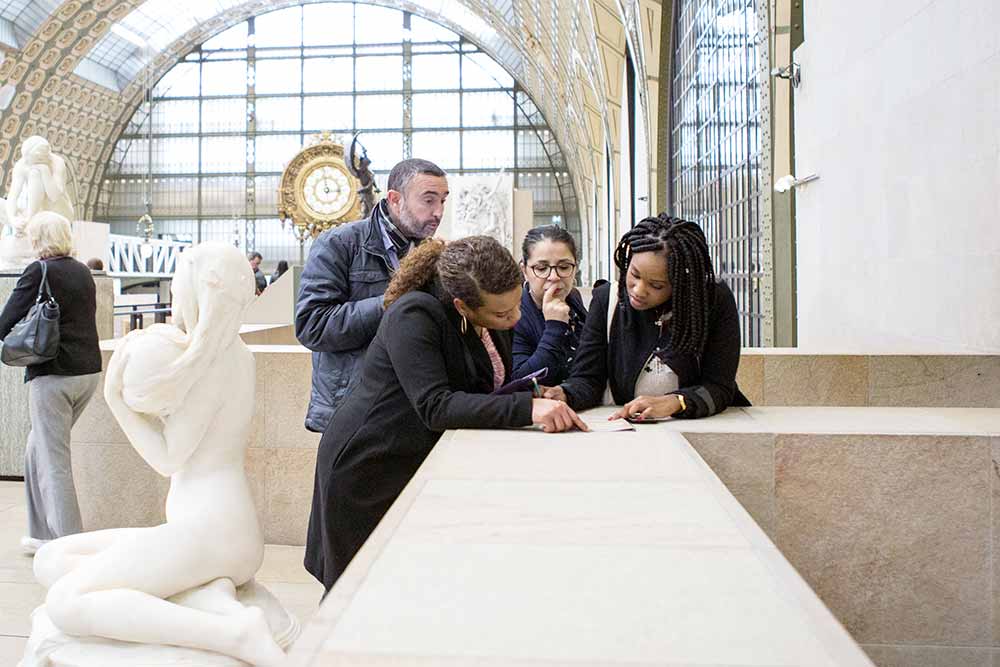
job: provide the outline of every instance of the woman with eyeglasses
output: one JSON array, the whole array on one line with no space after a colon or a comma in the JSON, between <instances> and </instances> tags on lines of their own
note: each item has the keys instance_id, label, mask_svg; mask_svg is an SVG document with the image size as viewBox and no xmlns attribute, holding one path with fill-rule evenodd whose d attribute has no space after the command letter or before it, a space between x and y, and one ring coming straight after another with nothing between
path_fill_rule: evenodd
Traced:
<instances>
[{"instance_id":1,"label":"woman with eyeglasses","mask_svg":"<svg viewBox=\"0 0 1000 667\"><path fill-rule=\"evenodd\" d=\"M521 301L521 318L514 330L513 343L514 377L520 378L544 368L549 369L542 383L547 385L558 384L568 377L575 357L580 333L588 315L579 292L573 287L577 265L577 253L574 239L566 230L556 225L532 228L527 234L522 245L521 267L525 280Z\"/></svg>"}]
</instances>

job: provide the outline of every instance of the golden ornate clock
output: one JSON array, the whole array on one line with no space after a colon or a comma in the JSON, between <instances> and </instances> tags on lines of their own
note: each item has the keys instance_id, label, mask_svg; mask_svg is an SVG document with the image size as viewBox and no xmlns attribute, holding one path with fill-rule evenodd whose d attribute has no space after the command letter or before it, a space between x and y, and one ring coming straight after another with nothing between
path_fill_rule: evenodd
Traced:
<instances>
[{"instance_id":1,"label":"golden ornate clock","mask_svg":"<svg viewBox=\"0 0 1000 667\"><path fill-rule=\"evenodd\" d=\"M281 220L291 219L300 234L316 235L334 226L361 218L363 205L358 193L361 185L346 167L344 147L332 140L329 134L324 133L317 142L305 147L289 162L282 175L278 196L278 215Z\"/></svg>"}]
</instances>

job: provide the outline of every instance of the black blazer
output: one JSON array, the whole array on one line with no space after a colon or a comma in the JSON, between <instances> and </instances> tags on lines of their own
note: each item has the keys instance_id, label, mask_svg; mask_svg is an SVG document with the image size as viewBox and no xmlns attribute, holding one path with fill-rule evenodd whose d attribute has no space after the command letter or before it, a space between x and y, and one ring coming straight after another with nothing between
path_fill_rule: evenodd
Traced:
<instances>
[{"instance_id":1,"label":"black blazer","mask_svg":"<svg viewBox=\"0 0 1000 667\"><path fill-rule=\"evenodd\" d=\"M489 356L472 326L463 336L456 311L428 292L416 291L404 295L386 311L364 359L359 376L326 429L319 446L305 557L305 568L330 589L446 429L515 427L531 425L532 395L526 392L502 396L488 396L493 387L493 371ZM510 378L511 348L509 332L490 332Z\"/></svg>"},{"instance_id":2,"label":"black blazer","mask_svg":"<svg viewBox=\"0 0 1000 667\"><path fill-rule=\"evenodd\" d=\"M739 363L741 345L738 312L733 294L724 282L716 283L710 315L708 339L701 355L677 354L670 348L670 327L655 324L657 315L651 311L638 311L633 309L626 298L620 300L612 321L609 346L607 331L607 312L611 287L616 284L603 285L595 290L571 377L562 385L570 407L580 410L600 405L606 384L610 385L616 403L621 405L635 399L634 388L640 372L654 350L659 350L658 356L677 374L680 388L676 393L683 395L688 409L673 416L679 418L695 418L713 415L731 406L750 406L749 402L738 389L735 379Z\"/></svg>"},{"instance_id":3,"label":"black blazer","mask_svg":"<svg viewBox=\"0 0 1000 667\"><path fill-rule=\"evenodd\" d=\"M96 321L96 288L90 269L85 265L70 257L60 257L46 260L49 289L60 307L60 343L56 359L46 363L30 366L26 370L26 382L43 375L73 376L100 373L102 365ZM0 315L0 339L5 338L11 330L29 311L35 302L42 275L40 260L25 268Z\"/></svg>"}]
</instances>

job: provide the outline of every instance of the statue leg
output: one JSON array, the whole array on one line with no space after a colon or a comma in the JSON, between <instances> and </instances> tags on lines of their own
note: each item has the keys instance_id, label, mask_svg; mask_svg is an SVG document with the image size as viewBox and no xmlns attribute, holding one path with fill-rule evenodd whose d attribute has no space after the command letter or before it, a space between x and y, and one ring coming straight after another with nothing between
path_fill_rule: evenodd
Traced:
<instances>
[{"instance_id":1,"label":"statue leg","mask_svg":"<svg viewBox=\"0 0 1000 667\"><path fill-rule=\"evenodd\" d=\"M33 563L33 568L36 579L46 588L50 588L58 580L87 560L133 532L145 530L141 528L127 528L123 529L111 529L74 534L48 542L41 547L35 555Z\"/></svg>"},{"instance_id":2,"label":"statue leg","mask_svg":"<svg viewBox=\"0 0 1000 667\"><path fill-rule=\"evenodd\" d=\"M284 654L274 641L260 608L228 605L210 591L198 605L208 610L173 603L163 599L239 570L239 558L227 557L225 545L216 545L206 527L167 523L154 528L138 529L100 552L80 561L77 566L55 582L47 593L46 608L54 624L66 634L96 636L131 642L174 645L217 652L235 657L255 665L276 665L284 659Z\"/></svg>"}]
</instances>

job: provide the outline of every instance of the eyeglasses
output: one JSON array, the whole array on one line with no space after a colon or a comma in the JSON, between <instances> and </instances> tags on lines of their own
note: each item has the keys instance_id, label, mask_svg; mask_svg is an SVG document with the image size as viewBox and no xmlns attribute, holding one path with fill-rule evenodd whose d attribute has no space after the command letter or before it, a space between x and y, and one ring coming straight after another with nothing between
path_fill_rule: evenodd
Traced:
<instances>
[{"instance_id":1,"label":"eyeglasses","mask_svg":"<svg viewBox=\"0 0 1000 667\"><path fill-rule=\"evenodd\" d=\"M576 265L572 263L561 263L556 265L540 264L534 265L530 267L536 277L544 279L549 277L554 268L558 277L563 278L567 278L573 275Z\"/></svg>"}]
</instances>

